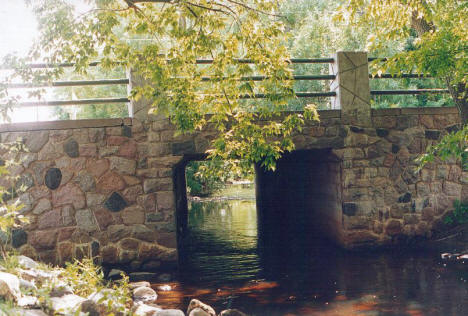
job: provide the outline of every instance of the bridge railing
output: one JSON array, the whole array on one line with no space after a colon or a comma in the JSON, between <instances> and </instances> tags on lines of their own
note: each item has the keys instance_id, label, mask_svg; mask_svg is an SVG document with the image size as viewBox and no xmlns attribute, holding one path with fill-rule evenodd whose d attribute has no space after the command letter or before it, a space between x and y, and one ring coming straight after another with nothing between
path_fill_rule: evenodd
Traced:
<instances>
[{"instance_id":1,"label":"bridge railing","mask_svg":"<svg viewBox=\"0 0 468 316\"><path fill-rule=\"evenodd\" d=\"M347 66L343 64L341 68L338 59L339 53L332 58L294 58L289 61L294 67L297 65L327 65L330 69L328 74L323 73L319 74L294 74L292 78L295 82L314 81L323 81L322 87L326 87L328 82L330 89L323 89L326 91L295 91L296 98L331 98L331 109L341 109L343 105L335 101L341 97L339 90L345 89L342 82L337 85L337 80L343 67ZM368 58L365 53L360 53L363 54L361 66L365 68L365 72L355 72L355 76L353 80L361 81L360 85L366 85L371 98L378 96L405 95L435 94L448 93L447 89L432 88L428 89L404 89L382 90L371 90L368 80L385 79L415 79L428 78L427 76L419 74L401 74L397 75L383 74L376 76L368 73L368 63L378 58ZM128 116L132 117L134 107L130 98L126 95L118 95L120 96L100 97L94 97L82 99L56 100L22 101L15 104L14 108L29 107L73 106L84 105L113 104L121 104L128 107ZM42 83L11 83L7 85L8 89L25 89L52 88L97 86L127 86L127 91L131 90L132 80L129 76L125 78L102 79L92 80L71 80L57 81ZM26 67L36 70L60 67L65 68L74 67L73 63L51 64L38 63L29 65ZM260 99L267 98L268 94L256 93L255 94L242 96L242 98L249 99ZM264 76L248 76L240 78L241 80L250 81L261 81L267 78ZM211 64L214 60L206 59L200 59L195 62L200 65ZM237 63L253 64L254 62L248 59L238 59ZM92 62L89 66L99 66L99 62ZM203 77L201 81L210 81L211 77Z\"/></svg>"}]
</instances>

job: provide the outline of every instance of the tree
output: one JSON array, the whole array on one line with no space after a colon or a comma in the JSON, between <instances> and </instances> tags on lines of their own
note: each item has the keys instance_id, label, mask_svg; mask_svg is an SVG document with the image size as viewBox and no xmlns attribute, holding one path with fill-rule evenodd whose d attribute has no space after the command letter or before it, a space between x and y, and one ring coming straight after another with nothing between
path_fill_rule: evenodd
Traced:
<instances>
[{"instance_id":1,"label":"tree","mask_svg":"<svg viewBox=\"0 0 468 316\"><path fill-rule=\"evenodd\" d=\"M304 113L280 115L293 96L289 58L286 46L287 42L283 24L277 16L277 1L261 0L242 1L232 0L87 0L91 8L88 12L77 15L68 0L30 0L38 19L40 38L26 60L9 59L21 66L27 61L40 59L49 64L68 62L75 63L74 72L82 74L86 73L90 62L98 60L103 68L111 68L117 65L132 68L146 80L147 84L132 91L131 97L136 100L145 97L153 100L154 111L168 116L182 134L205 128L209 124L218 130L220 136L213 141L213 149L209 152L210 158L229 162L233 165L250 168L252 163L260 163L270 169L274 169L276 161L282 153L293 149L292 133L300 129L306 119L317 115L312 106L307 106ZM43 79L53 80L63 73L59 68L39 74L31 70L23 70L16 73L27 81ZM245 103L244 99L258 93L266 94L268 102ZM260 82L246 81L240 78L254 74L266 76L265 80ZM131 46L128 39L145 38L145 43ZM196 59L213 59L210 64L196 65ZM249 59L253 64L242 63L238 59Z\"/></svg>"},{"instance_id":2,"label":"tree","mask_svg":"<svg viewBox=\"0 0 468 316\"><path fill-rule=\"evenodd\" d=\"M408 72L415 72L433 76L444 80L459 111L462 125L467 124L468 118L468 2L456 0L383 0L372 1L368 0L350 0L343 13L338 16L342 19L347 18L352 22L362 25L371 26L376 32L368 37L368 44L370 49L377 49L392 41L403 43L414 34L417 36L412 50L398 52L386 60L379 61L374 65L379 73L386 71L393 73Z\"/></svg>"}]
</instances>

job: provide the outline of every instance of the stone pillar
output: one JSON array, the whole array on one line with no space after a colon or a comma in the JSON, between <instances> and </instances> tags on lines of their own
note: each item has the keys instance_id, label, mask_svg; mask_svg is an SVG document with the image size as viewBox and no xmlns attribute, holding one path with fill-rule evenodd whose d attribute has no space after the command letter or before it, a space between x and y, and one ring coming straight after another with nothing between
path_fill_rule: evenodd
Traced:
<instances>
[{"instance_id":1,"label":"stone pillar","mask_svg":"<svg viewBox=\"0 0 468 316\"><path fill-rule=\"evenodd\" d=\"M147 98L142 98L137 101L135 100L130 100L128 107L129 117L135 118L141 121L155 120L156 116L154 115L149 115L148 111L150 110L152 104L152 100ZM127 71L127 77L129 78L128 91L128 96L134 88L145 85L145 80L141 76L137 74L135 70L131 69Z\"/></svg>"},{"instance_id":2,"label":"stone pillar","mask_svg":"<svg viewBox=\"0 0 468 316\"><path fill-rule=\"evenodd\" d=\"M330 91L336 92L336 96L332 100L332 109L341 109L341 115L342 123L346 125L356 125L366 127L371 125L370 89L369 82L368 60L366 52L337 52L334 58L334 62L330 66L330 73L337 77L330 85Z\"/></svg>"}]
</instances>

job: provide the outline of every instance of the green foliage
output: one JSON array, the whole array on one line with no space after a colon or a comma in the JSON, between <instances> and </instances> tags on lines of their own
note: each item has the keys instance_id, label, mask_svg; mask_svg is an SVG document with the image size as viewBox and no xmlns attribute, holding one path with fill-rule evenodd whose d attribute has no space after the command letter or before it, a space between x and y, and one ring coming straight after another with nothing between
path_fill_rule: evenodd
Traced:
<instances>
[{"instance_id":1,"label":"green foliage","mask_svg":"<svg viewBox=\"0 0 468 316\"><path fill-rule=\"evenodd\" d=\"M23 206L21 202L18 198L18 193L22 192L25 189L18 180L18 177L10 176L10 171L15 169L18 165L17 156L19 152L24 150L23 146L21 142L14 143L6 143L0 144L0 151L3 151L9 159L5 160L7 161L0 160L0 232L2 235L2 240L0 243L0 250L5 258L6 253L5 250L11 238L11 230L28 222L28 219L21 214Z\"/></svg>"},{"instance_id":2,"label":"green foliage","mask_svg":"<svg viewBox=\"0 0 468 316\"><path fill-rule=\"evenodd\" d=\"M436 157L441 159L444 161L450 158L460 159L462 164L462 168L468 171L468 124L458 131L450 133L444 136L439 143L431 146L427 149L426 153L420 156L417 160L419 164L419 169L421 169L426 163L434 161Z\"/></svg>"},{"instance_id":3,"label":"green foliage","mask_svg":"<svg viewBox=\"0 0 468 316\"><path fill-rule=\"evenodd\" d=\"M192 161L187 166L185 170L186 172L186 182L188 193L193 196L207 196L211 195L224 187L226 176L225 174L218 176L217 174L209 173L208 174L201 171L206 164L206 162ZM222 170L218 168L217 170Z\"/></svg>"},{"instance_id":4,"label":"green foliage","mask_svg":"<svg viewBox=\"0 0 468 316\"><path fill-rule=\"evenodd\" d=\"M407 48L396 52L386 60L378 60L373 63L373 70L376 75L386 72L395 74L411 72L430 75L443 81L449 87L453 100L457 105L461 113L468 113L466 87L468 79L468 6L466 1L450 0L437 0L433 1L419 0L406 1L398 0L381 1L359 0L350 0L347 6L342 8L341 13L337 16L339 21L348 21L357 25L372 27L373 31L367 38L369 51L382 49L393 43Z\"/></svg>"},{"instance_id":5,"label":"green foliage","mask_svg":"<svg viewBox=\"0 0 468 316\"><path fill-rule=\"evenodd\" d=\"M30 0L38 19L40 38L27 59L10 58L11 64L19 66L15 75L25 81L36 81L39 77L51 81L63 74L63 70L35 71L19 71L21 65L28 61L41 59L48 63L72 62L77 64L73 70L76 74L88 74L88 63L97 59L106 70L118 67L131 67L146 84L133 90L130 97L135 100L150 99L155 113L167 115L183 134L203 129L208 125L219 131L219 136L213 142L209 155L211 159L224 161L230 166L236 165L249 166L253 163L261 163L265 168L274 169L276 160L282 153L293 149L292 134L303 125L306 116L300 113L283 116L281 112L288 109L288 103L293 97L291 75L284 24L278 16L278 1L252 0L247 3L236 1L147 1L143 0L129 1L89 0L90 10L83 14L77 14L69 0ZM244 102L242 96L262 93L268 95L265 101ZM257 82L240 80L242 76L265 75L267 80ZM212 64L196 65L195 59L214 59ZM253 65L238 62L239 57L253 60ZM262 124L269 119L276 123ZM209 77L211 81L205 81L203 77Z\"/></svg>"},{"instance_id":6,"label":"green foliage","mask_svg":"<svg viewBox=\"0 0 468 316\"><path fill-rule=\"evenodd\" d=\"M447 224L461 224L468 223L468 202L462 202L458 200L454 201L454 211L450 214L444 217L444 222Z\"/></svg>"}]
</instances>

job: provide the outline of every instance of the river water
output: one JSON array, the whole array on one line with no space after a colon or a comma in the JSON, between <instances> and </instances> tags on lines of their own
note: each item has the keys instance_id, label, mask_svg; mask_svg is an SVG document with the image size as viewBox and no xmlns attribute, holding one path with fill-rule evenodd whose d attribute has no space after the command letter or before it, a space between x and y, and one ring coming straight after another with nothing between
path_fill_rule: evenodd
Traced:
<instances>
[{"instance_id":1,"label":"river water","mask_svg":"<svg viewBox=\"0 0 468 316\"><path fill-rule=\"evenodd\" d=\"M345 252L317 236L288 236L272 244L265 243L257 227L257 213L254 199L221 201L191 202L189 213L189 234L185 241L184 256L181 260L181 271L176 282L170 283L173 290L159 293L158 303L167 308L185 308L193 297L213 306L217 312L229 308L236 308L250 315L468 315L468 265L447 265L440 258L439 252L395 250L360 252Z\"/></svg>"}]
</instances>

